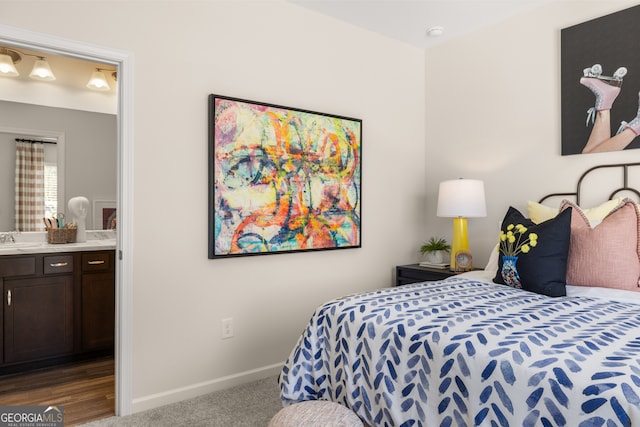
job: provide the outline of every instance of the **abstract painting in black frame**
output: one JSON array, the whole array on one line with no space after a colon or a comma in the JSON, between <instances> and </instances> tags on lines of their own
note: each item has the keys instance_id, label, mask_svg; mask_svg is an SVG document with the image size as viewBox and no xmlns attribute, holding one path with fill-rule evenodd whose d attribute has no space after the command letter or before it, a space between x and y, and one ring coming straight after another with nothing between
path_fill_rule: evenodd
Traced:
<instances>
[{"instance_id":1,"label":"abstract painting in black frame","mask_svg":"<svg viewBox=\"0 0 640 427\"><path fill-rule=\"evenodd\" d=\"M361 247L361 214L362 120L218 95L209 95L209 259L241 256Z\"/></svg>"}]
</instances>

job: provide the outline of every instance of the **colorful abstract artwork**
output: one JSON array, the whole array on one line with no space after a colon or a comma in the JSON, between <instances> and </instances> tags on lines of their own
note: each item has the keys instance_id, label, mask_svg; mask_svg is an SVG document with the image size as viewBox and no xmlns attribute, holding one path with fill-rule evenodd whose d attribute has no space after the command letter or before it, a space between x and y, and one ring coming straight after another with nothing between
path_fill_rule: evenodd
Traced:
<instances>
[{"instance_id":1,"label":"colorful abstract artwork","mask_svg":"<svg viewBox=\"0 0 640 427\"><path fill-rule=\"evenodd\" d=\"M361 120L210 94L209 101L209 258L361 247Z\"/></svg>"}]
</instances>

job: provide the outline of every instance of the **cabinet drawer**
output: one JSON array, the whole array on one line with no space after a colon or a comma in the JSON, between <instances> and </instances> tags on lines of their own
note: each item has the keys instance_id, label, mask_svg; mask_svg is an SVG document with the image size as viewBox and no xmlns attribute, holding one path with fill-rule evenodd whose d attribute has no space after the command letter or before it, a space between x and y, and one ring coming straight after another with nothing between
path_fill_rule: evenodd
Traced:
<instances>
[{"instance_id":1,"label":"cabinet drawer","mask_svg":"<svg viewBox=\"0 0 640 427\"><path fill-rule=\"evenodd\" d=\"M73 272L73 255L59 255L57 256L47 256L43 257L43 271L44 275L51 274L70 273Z\"/></svg>"},{"instance_id":2,"label":"cabinet drawer","mask_svg":"<svg viewBox=\"0 0 640 427\"><path fill-rule=\"evenodd\" d=\"M36 271L36 265L35 256L27 256L23 257L0 257L0 277L12 277L34 275Z\"/></svg>"},{"instance_id":3,"label":"cabinet drawer","mask_svg":"<svg viewBox=\"0 0 640 427\"><path fill-rule=\"evenodd\" d=\"M95 271L109 271L111 268L111 258L109 252L88 252L82 254L82 272Z\"/></svg>"}]
</instances>

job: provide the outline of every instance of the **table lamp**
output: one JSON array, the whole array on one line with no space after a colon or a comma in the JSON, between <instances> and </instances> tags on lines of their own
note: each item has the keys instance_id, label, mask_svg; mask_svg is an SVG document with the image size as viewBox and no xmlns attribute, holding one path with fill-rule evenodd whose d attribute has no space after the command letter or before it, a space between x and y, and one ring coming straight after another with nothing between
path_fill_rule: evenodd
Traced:
<instances>
[{"instance_id":1,"label":"table lamp","mask_svg":"<svg viewBox=\"0 0 640 427\"><path fill-rule=\"evenodd\" d=\"M453 223L452 244L450 266L450 271L465 271L473 269L469 249L467 222L467 217L486 217L486 210L484 186L483 180L461 179L442 181L439 186L437 210L437 217L453 217Z\"/></svg>"}]
</instances>

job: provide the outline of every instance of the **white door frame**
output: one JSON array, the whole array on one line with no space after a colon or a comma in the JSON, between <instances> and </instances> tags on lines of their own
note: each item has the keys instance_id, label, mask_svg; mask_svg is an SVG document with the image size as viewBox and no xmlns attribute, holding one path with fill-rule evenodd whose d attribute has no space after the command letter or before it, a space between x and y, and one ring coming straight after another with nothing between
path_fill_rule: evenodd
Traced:
<instances>
[{"instance_id":1,"label":"white door frame","mask_svg":"<svg viewBox=\"0 0 640 427\"><path fill-rule=\"evenodd\" d=\"M98 46L0 24L0 44L70 56L82 59L110 64L117 66L118 80L118 132L117 201L118 217L116 259L116 331L115 354L116 414L120 416L131 414L132 390L132 301L133 265L133 92L133 53Z\"/></svg>"}]
</instances>

